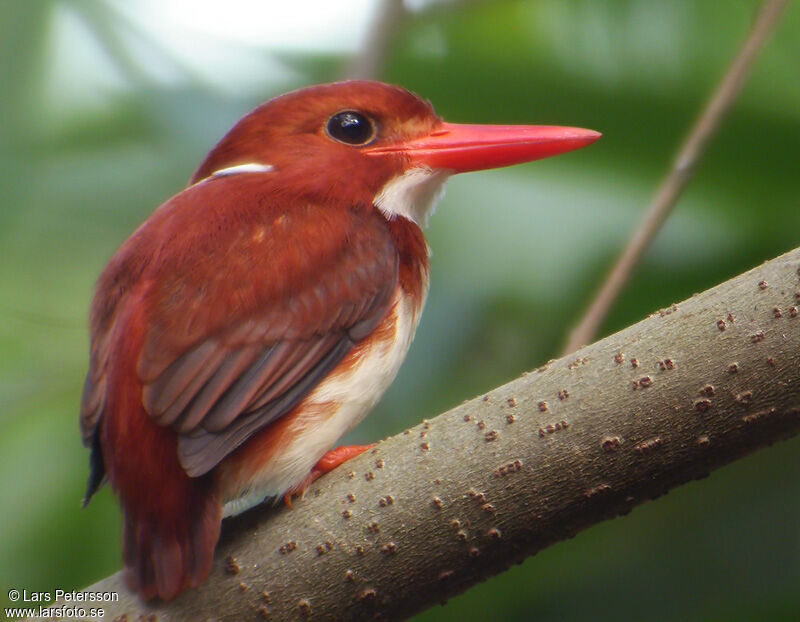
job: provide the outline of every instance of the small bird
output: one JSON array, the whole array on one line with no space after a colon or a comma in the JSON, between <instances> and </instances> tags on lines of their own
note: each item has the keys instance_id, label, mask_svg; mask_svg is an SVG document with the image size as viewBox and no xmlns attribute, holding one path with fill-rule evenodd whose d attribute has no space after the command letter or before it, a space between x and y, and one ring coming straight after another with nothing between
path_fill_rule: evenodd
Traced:
<instances>
[{"instance_id":1,"label":"small bird","mask_svg":"<svg viewBox=\"0 0 800 622\"><path fill-rule=\"evenodd\" d=\"M429 104L403 88L370 81L349 81L308 87L273 98L243 117L206 156L186 188L156 209L116 252L99 277L90 312L90 360L79 417L83 441L91 450L85 505L107 477L123 511L123 558L125 582L144 599L170 600L208 576L223 517L244 511L269 497L290 499L323 473L367 449L363 446L330 448L367 414L395 377L411 343L428 290L429 252L422 230L450 174L505 166L547 157L586 146L601 137L598 132L570 127L465 125L444 123Z\"/></svg>"}]
</instances>

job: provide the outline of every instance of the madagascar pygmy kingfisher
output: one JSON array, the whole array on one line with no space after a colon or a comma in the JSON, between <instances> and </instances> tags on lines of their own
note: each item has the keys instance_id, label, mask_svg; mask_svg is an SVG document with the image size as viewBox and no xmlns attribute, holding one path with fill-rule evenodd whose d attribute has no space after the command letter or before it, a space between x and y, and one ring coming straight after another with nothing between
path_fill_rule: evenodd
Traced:
<instances>
[{"instance_id":1,"label":"madagascar pygmy kingfisher","mask_svg":"<svg viewBox=\"0 0 800 622\"><path fill-rule=\"evenodd\" d=\"M172 599L187 588L199 585L210 571L222 517L243 511L265 499L303 490L313 478L366 448L329 448L365 416L393 380L411 343L428 288L429 251L422 230L449 175L456 173L505 166L551 156L588 145L600 137L597 132L569 127L464 125L442 122L429 104L404 89L375 82L351 81L310 87L276 97L244 116L207 155L186 188L158 208L117 251L99 277L90 313L91 352L80 417L83 443L91 448L91 468L85 504L107 477L123 510L123 560L126 583L144 598Z\"/></svg>"}]
</instances>

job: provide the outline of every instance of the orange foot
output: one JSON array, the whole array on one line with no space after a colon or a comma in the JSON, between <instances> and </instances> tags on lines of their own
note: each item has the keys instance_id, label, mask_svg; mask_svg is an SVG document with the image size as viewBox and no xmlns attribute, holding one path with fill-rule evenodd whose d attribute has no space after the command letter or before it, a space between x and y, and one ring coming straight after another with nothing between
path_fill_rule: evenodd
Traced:
<instances>
[{"instance_id":1,"label":"orange foot","mask_svg":"<svg viewBox=\"0 0 800 622\"><path fill-rule=\"evenodd\" d=\"M374 443L366 445L341 446L329 451L321 457L312 469L308 476L299 484L288 491L284 496L284 502L289 508L293 507L291 501L294 496L302 496L307 488L317 479L323 475L331 471L343 463L374 447Z\"/></svg>"}]
</instances>

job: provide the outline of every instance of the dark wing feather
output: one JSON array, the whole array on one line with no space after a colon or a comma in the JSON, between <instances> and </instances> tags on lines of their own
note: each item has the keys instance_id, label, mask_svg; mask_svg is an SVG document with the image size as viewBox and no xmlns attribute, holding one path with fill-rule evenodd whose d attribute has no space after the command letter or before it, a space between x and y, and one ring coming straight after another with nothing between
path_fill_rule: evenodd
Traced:
<instances>
[{"instance_id":1,"label":"dark wing feather","mask_svg":"<svg viewBox=\"0 0 800 622\"><path fill-rule=\"evenodd\" d=\"M273 400L247 413L241 413L224 429L217 433L208 431L201 427L179 437L178 452L182 465L189 475L195 477L206 473L253 434L292 409L347 353L354 343L345 337L337 342L335 346L324 351L324 356L296 383Z\"/></svg>"},{"instance_id":2,"label":"dark wing feather","mask_svg":"<svg viewBox=\"0 0 800 622\"><path fill-rule=\"evenodd\" d=\"M390 279L369 297L368 302L360 305L362 312L355 319L351 310L345 314L346 323L339 322L324 333L302 340L284 340L262 348L257 357L247 354L250 365L236 374L230 373L242 357L242 352L252 350L252 346L243 346L230 352L211 372L201 374L207 379L175 424L179 432L178 454L182 465L189 475L195 477L206 473L257 431L293 409L346 355L355 343L371 332L387 311L395 283ZM186 356L192 358L190 351Z\"/></svg>"},{"instance_id":3,"label":"dark wing feather","mask_svg":"<svg viewBox=\"0 0 800 622\"><path fill-rule=\"evenodd\" d=\"M90 448L89 475L82 505L86 507L94 494L102 485L106 478L105 464L97 431L98 425L105 411L106 403L106 389L107 385L106 372L109 355L110 335L114 328L114 321L104 322L103 330L98 332L92 343L90 354L90 365L84 383L79 420L83 444Z\"/></svg>"}]
</instances>

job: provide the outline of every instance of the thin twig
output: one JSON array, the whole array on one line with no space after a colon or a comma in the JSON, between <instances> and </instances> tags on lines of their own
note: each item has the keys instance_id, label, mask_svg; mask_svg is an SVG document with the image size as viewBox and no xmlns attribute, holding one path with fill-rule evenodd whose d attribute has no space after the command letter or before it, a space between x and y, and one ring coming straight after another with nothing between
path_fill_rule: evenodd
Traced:
<instances>
[{"instance_id":1,"label":"thin twig","mask_svg":"<svg viewBox=\"0 0 800 622\"><path fill-rule=\"evenodd\" d=\"M373 79L379 78L385 64L387 52L406 16L406 11L403 0L383 0L382 4L377 11L363 48L359 53L350 60L344 72L344 78Z\"/></svg>"},{"instance_id":2,"label":"thin twig","mask_svg":"<svg viewBox=\"0 0 800 622\"><path fill-rule=\"evenodd\" d=\"M719 127L724 116L736 99L748 75L755 57L774 29L788 0L767 0L761 7L751 31L733 62L686 139L671 167L654 196L642 220L595 299L579 324L571 333L564 353L572 352L592 340L637 264L670 213L691 177L710 139Z\"/></svg>"}]
</instances>

